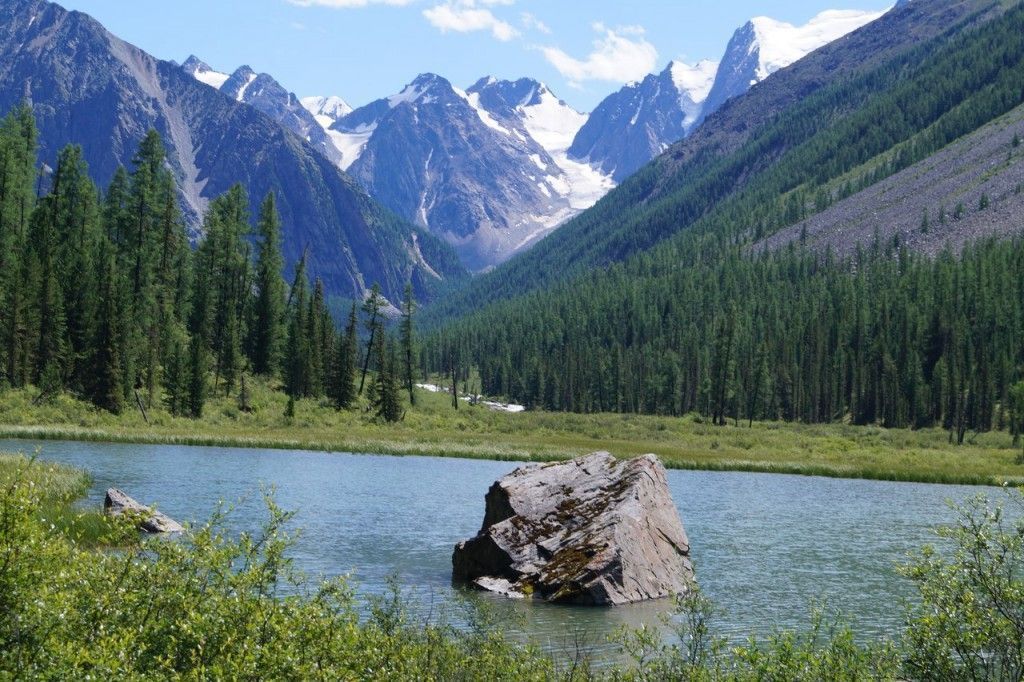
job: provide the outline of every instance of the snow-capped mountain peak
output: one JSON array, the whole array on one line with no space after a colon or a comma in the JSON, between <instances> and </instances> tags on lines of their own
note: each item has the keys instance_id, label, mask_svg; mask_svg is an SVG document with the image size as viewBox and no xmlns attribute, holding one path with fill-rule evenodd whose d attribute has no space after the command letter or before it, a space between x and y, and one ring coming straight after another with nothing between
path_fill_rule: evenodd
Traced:
<instances>
[{"instance_id":1,"label":"snow-capped mountain peak","mask_svg":"<svg viewBox=\"0 0 1024 682\"><path fill-rule=\"evenodd\" d=\"M313 96L301 98L301 103L324 127L328 127L334 122L353 111L353 108L346 101L339 97L335 96ZM320 121L320 117L325 117L324 121Z\"/></svg>"},{"instance_id":2,"label":"snow-capped mountain peak","mask_svg":"<svg viewBox=\"0 0 1024 682\"><path fill-rule=\"evenodd\" d=\"M604 100L590 116L573 141L568 151L570 158L595 164L617 181L624 179L666 148L668 144L684 137L700 119L704 102L712 89L718 65L708 60L692 65L677 61L671 62L658 74L649 75L641 81L624 87Z\"/></svg>"},{"instance_id":3,"label":"snow-capped mountain peak","mask_svg":"<svg viewBox=\"0 0 1024 682\"><path fill-rule=\"evenodd\" d=\"M193 55L180 68L199 81L216 89L224 95L239 102L249 105L269 116L314 146L326 157L333 162L340 163L341 155L322 128L329 121L319 119L295 96L268 74L258 74L248 66L241 66L229 75L214 70L207 64ZM318 98L324 101L314 103L326 110L340 110L347 105L339 98Z\"/></svg>"},{"instance_id":4,"label":"snow-capped mountain peak","mask_svg":"<svg viewBox=\"0 0 1024 682\"><path fill-rule=\"evenodd\" d=\"M190 74L197 80L209 86L219 90L230 77L229 74L218 72L194 55L191 55L182 66L183 70Z\"/></svg>"},{"instance_id":5,"label":"snow-capped mountain peak","mask_svg":"<svg viewBox=\"0 0 1024 682\"><path fill-rule=\"evenodd\" d=\"M518 107L537 103L542 94L550 91L545 84L531 78L523 78L513 81L496 79L489 76L479 80L468 89L470 93L480 93L483 103L489 110L496 111L500 109L512 110Z\"/></svg>"},{"instance_id":6,"label":"snow-capped mountain peak","mask_svg":"<svg viewBox=\"0 0 1024 682\"><path fill-rule=\"evenodd\" d=\"M764 16L755 17L748 24L753 39L747 48L748 55L758 54L756 78L759 82L776 71L797 61L811 52L843 36L880 17L884 12L852 10L827 10L813 17L808 23L798 26Z\"/></svg>"},{"instance_id":7,"label":"snow-capped mountain peak","mask_svg":"<svg viewBox=\"0 0 1024 682\"><path fill-rule=\"evenodd\" d=\"M680 94L689 96L690 100L695 103L701 103L706 99L712 88L718 68L718 63L711 60L702 60L695 65L691 65L678 61L670 62L668 67L672 80Z\"/></svg>"},{"instance_id":8,"label":"snow-capped mountain peak","mask_svg":"<svg viewBox=\"0 0 1024 682\"><path fill-rule=\"evenodd\" d=\"M434 97L450 93L453 89L451 83L442 77L431 73L425 73L419 75L400 92L387 98L389 108L395 108L403 104L420 102L426 100L425 103L430 103Z\"/></svg>"},{"instance_id":9,"label":"snow-capped mountain peak","mask_svg":"<svg viewBox=\"0 0 1024 682\"><path fill-rule=\"evenodd\" d=\"M745 93L749 88L767 78L773 73L794 63L810 53L881 17L885 12L850 10L828 10L817 15L804 25L800 26L762 16L753 18L736 31L728 44L712 88L703 106L702 119L716 111L728 100Z\"/></svg>"}]
</instances>

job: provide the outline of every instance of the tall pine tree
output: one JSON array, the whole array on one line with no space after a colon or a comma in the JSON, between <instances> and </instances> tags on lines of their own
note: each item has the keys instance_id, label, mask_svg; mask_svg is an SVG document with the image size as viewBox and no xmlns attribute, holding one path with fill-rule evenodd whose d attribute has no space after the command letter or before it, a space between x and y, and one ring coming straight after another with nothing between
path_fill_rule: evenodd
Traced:
<instances>
[{"instance_id":1,"label":"tall pine tree","mask_svg":"<svg viewBox=\"0 0 1024 682\"><path fill-rule=\"evenodd\" d=\"M402 382L409 395L410 404L415 405L414 376L414 366L415 344L413 318L416 308L416 303L413 296L413 291L411 283L406 283L402 308L402 317L400 329L400 339L402 358Z\"/></svg>"},{"instance_id":2,"label":"tall pine tree","mask_svg":"<svg viewBox=\"0 0 1024 682\"><path fill-rule=\"evenodd\" d=\"M278 371L285 329L284 324L285 284L282 276L284 262L281 250L280 220L276 207L274 193L269 193L261 205L257 230L259 238L259 253L256 268L256 297L252 328L252 361L253 371L260 375L269 376Z\"/></svg>"}]
</instances>

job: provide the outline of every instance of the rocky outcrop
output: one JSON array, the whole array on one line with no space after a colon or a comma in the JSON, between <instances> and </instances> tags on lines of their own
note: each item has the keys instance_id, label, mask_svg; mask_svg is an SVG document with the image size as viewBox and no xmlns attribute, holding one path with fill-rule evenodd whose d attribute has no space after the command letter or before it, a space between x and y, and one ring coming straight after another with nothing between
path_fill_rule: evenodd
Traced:
<instances>
[{"instance_id":1,"label":"rocky outcrop","mask_svg":"<svg viewBox=\"0 0 1024 682\"><path fill-rule=\"evenodd\" d=\"M627 85L601 102L575 136L568 153L571 158L591 162L620 183L689 132L703 111L703 103L714 80L717 63L705 61L693 66L674 61L661 73Z\"/></svg>"},{"instance_id":2,"label":"rocky outcrop","mask_svg":"<svg viewBox=\"0 0 1024 682\"><path fill-rule=\"evenodd\" d=\"M453 575L456 580L470 582L476 587L514 597L531 596L553 602L600 605L616 605L666 597L688 591L694 577L689 557L689 542L669 490L664 467L653 454L622 462L604 452L563 463L523 466L495 483L487 493L484 525L476 537L458 544L453 555Z\"/></svg>"},{"instance_id":3,"label":"rocky outcrop","mask_svg":"<svg viewBox=\"0 0 1024 682\"><path fill-rule=\"evenodd\" d=\"M138 502L119 489L111 488L107 490L104 502L104 512L111 516L127 515L136 520L139 530L149 533L179 533L184 531L184 527L176 521L157 511Z\"/></svg>"}]
</instances>

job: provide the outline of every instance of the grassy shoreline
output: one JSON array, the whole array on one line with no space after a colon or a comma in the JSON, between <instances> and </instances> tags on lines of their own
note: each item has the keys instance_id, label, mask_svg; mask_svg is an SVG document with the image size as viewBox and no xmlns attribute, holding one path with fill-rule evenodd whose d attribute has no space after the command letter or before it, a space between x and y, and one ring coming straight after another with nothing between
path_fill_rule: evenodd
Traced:
<instances>
[{"instance_id":1,"label":"grassy shoreline","mask_svg":"<svg viewBox=\"0 0 1024 682\"><path fill-rule=\"evenodd\" d=\"M429 457L520 462L547 462L568 459L585 453L574 451L564 453L520 454L489 450L485 447L450 450L434 449L428 445L395 441L360 441L358 445L342 440L330 441L264 437L249 437L208 434L122 432L58 426L13 426L0 424L0 439L35 441L70 441L125 444L176 445L203 447L223 447L247 449L298 450L334 453L375 454L403 457ZM832 465L810 462L763 462L747 460L713 460L687 459L655 452L661 456L667 468L680 470L765 473L852 479L928 483L949 485L1024 486L1024 475L978 474L937 471L920 471L878 468L866 465Z\"/></svg>"},{"instance_id":2,"label":"grassy shoreline","mask_svg":"<svg viewBox=\"0 0 1024 682\"><path fill-rule=\"evenodd\" d=\"M35 490L37 495L38 515L41 522L83 548L112 547L124 547L134 543L136 539L134 532L106 516L100 509L84 507L78 504L87 494L92 483L92 477L88 472L71 466L42 461L23 454L0 452L0 494L10 494L13 486L25 485Z\"/></svg>"},{"instance_id":3,"label":"grassy shoreline","mask_svg":"<svg viewBox=\"0 0 1024 682\"><path fill-rule=\"evenodd\" d=\"M509 461L553 461L605 449L622 458L651 452L660 456L668 468L719 471L740 471L947 484L1024 485L1024 465L1016 463L1019 455L1007 433L977 434L961 447L948 444L948 433L935 429L913 431L849 426L766 423L712 426L692 417L680 418L609 414L587 415L534 412L511 414L465 405L453 411L448 396L420 393L400 425L379 424L363 411L338 412L315 401L299 401L295 418L285 419L283 395L258 384L253 391L253 412L240 412L231 396L211 401L201 421L174 418L158 408L149 411L147 423L138 411L115 416L64 395L47 404L34 405L35 390L10 391L0 396L0 439L63 440L372 453L402 456L430 456Z\"/></svg>"}]
</instances>

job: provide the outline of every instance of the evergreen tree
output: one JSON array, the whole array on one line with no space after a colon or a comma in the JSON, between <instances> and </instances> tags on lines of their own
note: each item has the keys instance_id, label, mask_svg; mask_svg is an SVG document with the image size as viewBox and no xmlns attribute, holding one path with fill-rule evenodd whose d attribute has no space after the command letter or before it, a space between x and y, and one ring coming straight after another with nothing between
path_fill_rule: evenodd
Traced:
<instances>
[{"instance_id":1,"label":"evergreen tree","mask_svg":"<svg viewBox=\"0 0 1024 682\"><path fill-rule=\"evenodd\" d=\"M402 358L402 381L409 395L410 405L415 405L414 376L414 364L415 344L413 324L413 318L416 307L411 283L406 283L402 308L402 318L400 330L400 338Z\"/></svg>"},{"instance_id":2,"label":"evergreen tree","mask_svg":"<svg viewBox=\"0 0 1024 682\"><path fill-rule=\"evenodd\" d=\"M325 392L334 343L333 321L327 308L322 281L318 278L315 283L306 318L307 327L305 333L308 340L308 384L308 393L313 396L322 396Z\"/></svg>"},{"instance_id":3,"label":"evergreen tree","mask_svg":"<svg viewBox=\"0 0 1024 682\"><path fill-rule=\"evenodd\" d=\"M382 337L377 345L378 350L377 366L376 416L380 419L389 423L400 421L403 415L400 397L400 392L397 374L397 361L394 346L388 339Z\"/></svg>"},{"instance_id":4,"label":"evergreen tree","mask_svg":"<svg viewBox=\"0 0 1024 682\"><path fill-rule=\"evenodd\" d=\"M1010 430L1014 440L1013 441L1014 445L1021 445L1022 437L1024 433L1024 380L1021 380L1012 386L1009 391L1010 415ZM1022 451L1019 457L1019 462L1024 462L1024 446L1022 446Z\"/></svg>"},{"instance_id":5,"label":"evergreen tree","mask_svg":"<svg viewBox=\"0 0 1024 682\"><path fill-rule=\"evenodd\" d=\"M24 284L30 277L30 268L26 252L30 222L35 202L37 133L31 107L24 102L8 114L0 125L0 295L4 304L4 313L0 327L0 351L5 361L6 379L13 386L23 386L30 380L32 355L29 313L29 299Z\"/></svg>"},{"instance_id":6,"label":"evergreen tree","mask_svg":"<svg viewBox=\"0 0 1024 682\"><path fill-rule=\"evenodd\" d=\"M164 379L164 403L167 410L174 416L184 416L192 411L189 408L190 380L190 366L188 361L192 359L187 357L180 341L176 341L172 346L168 356L168 362L163 375Z\"/></svg>"},{"instance_id":7,"label":"evergreen tree","mask_svg":"<svg viewBox=\"0 0 1024 682\"><path fill-rule=\"evenodd\" d=\"M257 290L253 326L252 360L253 370L258 374L270 376L279 368L281 348L284 337L284 321L285 283L281 275L284 265L280 241L280 220L277 212L274 193L269 193L261 205L257 230L260 241L259 253L256 269L256 286Z\"/></svg>"},{"instance_id":8,"label":"evergreen tree","mask_svg":"<svg viewBox=\"0 0 1024 682\"><path fill-rule=\"evenodd\" d=\"M64 322L56 325L64 327L66 378L72 389L81 392L87 386L92 369L89 362L90 344L100 302L97 295L99 274L97 263L102 237L96 187L89 178L81 147L68 145L59 155L50 194L42 199L38 212L42 212L43 231L54 238L53 249L60 292L59 299L51 304L51 308L63 314Z\"/></svg>"},{"instance_id":9,"label":"evergreen tree","mask_svg":"<svg viewBox=\"0 0 1024 682\"><path fill-rule=\"evenodd\" d=\"M207 378L208 374L207 351L200 336L192 336L189 346L188 371L188 388L186 404L188 416L194 419L198 419L202 417L207 395Z\"/></svg>"},{"instance_id":10,"label":"evergreen tree","mask_svg":"<svg viewBox=\"0 0 1024 682\"><path fill-rule=\"evenodd\" d=\"M343 334L340 338L337 350L334 355L334 363L333 374L331 383L332 391L330 396L336 408L340 410L347 409L353 404L356 398L355 384L354 383L358 350L358 321L355 303L351 308L347 324Z\"/></svg>"},{"instance_id":11,"label":"evergreen tree","mask_svg":"<svg viewBox=\"0 0 1024 682\"><path fill-rule=\"evenodd\" d=\"M285 388L290 398L297 399L309 395L309 378L310 368L309 355L308 318L309 310L305 269L305 258L303 257L298 264L290 295L289 310L289 323L286 354L286 366Z\"/></svg>"},{"instance_id":12,"label":"evergreen tree","mask_svg":"<svg viewBox=\"0 0 1024 682\"><path fill-rule=\"evenodd\" d=\"M26 289L36 294L30 304L34 329L32 331L34 350L32 360L34 367L32 379L38 385L43 375L47 376L48 388L60 390L63 386L63 378L67 369L68 357L67 332L64 313L63 294L58 272L56 227L49 217L44 205L34 213L30 233L28 255L31 265L32 279L26 283Z\"/></svg>"},{"instance_id":13,"label":"evergreen tree","mask_svg":"<svg viewBox=\"0 0 1024 682\"><path fill-rule=\"evenodd\" d=\"M90 400L96 405L118 415L122 411L124 403L125 385L123 358L123 323L121 306L123 302L118 286L115 259L107 246L100 251L99 307L94 336L91 342L92 354L92 377L89 388Z\"/></svg>"},{"instance_id":14,"label":"evergreen tree","mask_svg":"<svg viewBox=\"0 0 1024 682\"><path fill-rule=\"evenodd\" d=\"M249 248L244 236L248 233L248 201L244 189L236 184L224 195L214 200L207 215L205 237L199 248L199 267L205 268L209 288L211 325L208 337L210 351L214 360L215 388L222 380L225 396L233 391L242 364L242 340L246 337L245 320L248 307L250 287Z\"/></svg>"},{"instance_id":15,"label":"evergreen tree","mask_svg":"<svg viewBox=\"0 0 1024 682\"><path fill-rule=\"evenodd\" d=\"M381 294L379 285L375 283L372 288L363 305L362 309L367 318L365 323L368 334L366 353L358 393L362 395L371 359L374 355L374 344L383 331L382 311L385 305L385 300Z\"/></svg>"}]
</instances>

